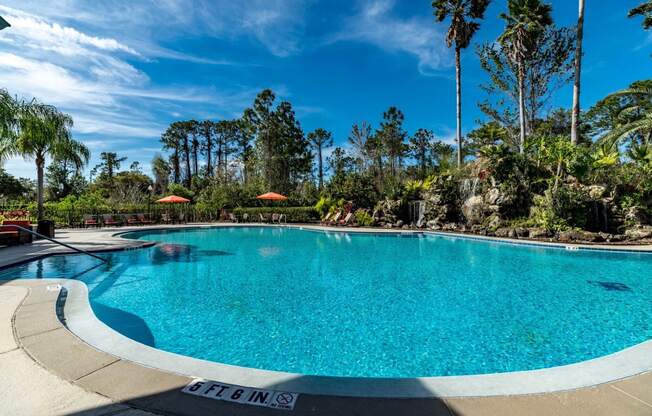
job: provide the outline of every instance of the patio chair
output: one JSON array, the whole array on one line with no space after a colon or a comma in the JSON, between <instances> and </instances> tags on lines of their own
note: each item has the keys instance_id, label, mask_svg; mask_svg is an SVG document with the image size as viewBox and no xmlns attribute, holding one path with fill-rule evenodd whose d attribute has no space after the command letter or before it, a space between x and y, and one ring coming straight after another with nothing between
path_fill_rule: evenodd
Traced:
<instances>
[{"instance_id":1,"label":"patio chair","mask_svg":"<svg viewBox=\"0 0 652 416\"><path fill-rule=\"evenodd\" d=\"M125 214L124 217L124 222L128 225L141 225L141 223L139 219L135 216L132 214Z\"/></svg>"},{"instance_id":2,"label":"patio chair","mask_svg":"<svg viewBox=\"0 0 652 416\"><path fill-rule=\"evenodd\" d=\"M143 213L139 213L138 212L137 217L141 224L145 225L154 224L154 221L150 219L148 219Z\"/></svg>"},{"instance_id":3,"label":"patio chair","mask_svg":"<svg viewBox=\"0 0 652 416\"><path fill-rule=\"evenodd\" d=\"M244 222L248 222L249 220L249 215L248 213L244 213L242 217L242 221Z\"/></svg>"},{"instance_id":4,"label":"patio chair","mask_svg":"<svg viewBox=\"0 0 652 416\"><path fill-rule=\"evenodd\" d=\"M279 220L278 218L279 224L282 223L286 223L287 225L287 219L285 214L279 214Z\"/></svg>"},{"instance_id":5,"label":"patio chair","mask_svg":"<svg viewBox=\"0 0 652 416\"><path fill-rule=\"evenodd\" d=\"M279 214L275 213L273 213L271 218L271 222L274 223L280 223L279 218Z\"/></svg>"},{"instance_id":6,"label":"patio chair","mask_svg":"<svg viewBox=\"0 0 652 416\"><path fill-rule=\"evenodd\" d=\"M340 220L342 213L342 211L338 211L327 224L330 225L337 225L339 220Z\"/></svg>"},{"instance_id":7,"label":"patio chair","mask_svg":"<svg viewBox=\"0 0 652 416\"><path fill-rule=\"evenodd\" d=\"M331 212L328 212L325 217L322 218L320 222L323 226L324 225L328 224L329 219L331 218L332 214Z\"/></svg>"},{"instance_id":8,"label":"patio chair","mask_svg":"<svg viewBox=\"0 0 652 416\"><path fill-rule=\"evenodd\" d=\"M95 227L99 226L99 221L98 221L96 216L87 214L83 216L82 225L86 228L90 226L95 226Z\"/></svg>"},{"instance_id":9,"label":"patio chair","mask_svg":"<svg viewBox=\"0 0 652 416\"><path fill-rule=\"evenodd\" d=\"M117 221L112 214L103 214L102 217L102 221L105 226L117 226L121 225L121 222Z\"/></svg>"},{"instance_id":10,"label":"patio chair","mask_svg":"<svg viewBox=\"0 0 652 416\"><path fill-rule=\"evenodd\" d=\"M339 225L345 226L350 225L352 225L353 221L353 214L352 212L348 212L344 219L339 222Z\"/></svg>"},{"instance_id":11,"label":"patio chair","mask_svg":"<svg viewBox=\"0 0 652 416\"><path fill-rule=\"evenodd\" d=\"M183 212L182 211L179 215L178 220L179 218L179 223L186 223L186 214Z\"/></svg>"},{"instance_id":12,"label":"patio chair","mask_svg":"<svg viewBox=\"0 0 652 416\"><path fill-rule=\"evenodd\" d=\"M167 224L171 223L172 221L171 217L169 213L163 213L161 216L161 222Z\"/></svg>"},{"instance_id":13,"label":"patio chair","mask_svg":"<svg viewBox=\"0 0 652 416\"><path fill-rule=\"evenodd\" d=\"M237 217L232 213L229 213L228 216L230 221L234 223L238 223L239 222Z\"/></svg>"},{"instance_id":14,"label":"patio chair","mask_svg":"<svg viewBox=\"0 0 652 416\"><path fill-rule=\"evenodd\" d=\"M267 216L262 214L263 213L259 213L259 219L261 223L265 223L268 222Z\"/></svg>"}]
</instances>

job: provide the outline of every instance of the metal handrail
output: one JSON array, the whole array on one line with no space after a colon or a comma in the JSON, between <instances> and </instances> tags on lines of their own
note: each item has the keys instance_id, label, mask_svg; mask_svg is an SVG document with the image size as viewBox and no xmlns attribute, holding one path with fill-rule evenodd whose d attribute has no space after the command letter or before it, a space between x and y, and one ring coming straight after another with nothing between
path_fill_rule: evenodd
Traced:
<instances>
[{"instance_id":1,"label":"metal handrail","mask_svg":"<svg viewBox=\"0 0 652 416\"><path fill-rule=\"evenodd\" d=\"M88 255L101 261L108 264L108 260L94 254L85 250L72 246L57 240L43 235L30 229L17 225L0 225L0 228L15 228L29 233L40 238L45 239L77 252Z\"/></svg>"}]
</instances>

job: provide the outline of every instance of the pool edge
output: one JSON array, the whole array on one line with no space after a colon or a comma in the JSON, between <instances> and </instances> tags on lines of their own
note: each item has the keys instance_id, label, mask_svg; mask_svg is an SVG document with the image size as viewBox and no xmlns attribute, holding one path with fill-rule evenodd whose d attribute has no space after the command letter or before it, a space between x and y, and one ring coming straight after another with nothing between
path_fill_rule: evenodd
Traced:
<instances>
[{"instance_id":1,"label":"pool edge","mask_svg":"<svg viewBox=\"0 0 652 416\"><path fill-rule=\"evenodd\" d=\"M303 394L325 396L391 398L395 399L428 398L478 397L554 393L591 387L632 377L652 370L652 339L615 353L590 360L568 365L543 369L505 373L459 376L404 378L358 378L315 376L263 370L234 366L197 359L164 351L141 344L118 333L99 320L91 309L86 285L81 281L65 280L62 284L68 291L63 311L67 329L95 349L144 366L187 377L201 378L249 387L291 391Z\"/></svg>"}]
</instances>

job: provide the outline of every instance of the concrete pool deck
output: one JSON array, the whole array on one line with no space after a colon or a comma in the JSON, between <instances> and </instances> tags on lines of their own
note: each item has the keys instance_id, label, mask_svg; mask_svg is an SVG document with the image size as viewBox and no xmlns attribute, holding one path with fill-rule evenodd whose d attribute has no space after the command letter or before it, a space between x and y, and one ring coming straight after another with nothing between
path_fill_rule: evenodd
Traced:
<instances>
[{"instance_id":1,"label":"concrete pool deck","mask_svg":"<svg viewBox=\"0 0 652 416\"><path fill-rule=\"evenodd\" d=\"M81 340L61 323L57 314L58 290L53 280L17 280L0 283L0 368L3 375L0 385L0 400L16 407L12 414L143 414L128 412L145 411L171 415L218 414L282 414L313 415L349 414L392 415L396 414L453 415L504 415L508 414L547 415L555 414L590 415L652 415L652 374L648 373L588 388L545 394L482 397L455 397L420 399L388 399L322 396L302 394L294 410L289 412L223 402L182 394L181 390L191 378L141 365L96 349ZM144 227L85 231L65 231L66 243L85 244L82 248L96 250L135 248L139 242L115 237L115 233ZM24 246L0 250L0 265L6 265L52 254L60 249L37 242L32 247ZM59 404L48 395L49 391L58 392ZM28 411L36 403L42 404L39 411ZM652 250L651 246L639 246L637 250ZM324 229L320 227L304 226L311 229ZM347 228L348 233L359 231ZM632 251L631 245L623 248ZM48 375L39 374L35 369Z\"/></svg>"}]
</instances>

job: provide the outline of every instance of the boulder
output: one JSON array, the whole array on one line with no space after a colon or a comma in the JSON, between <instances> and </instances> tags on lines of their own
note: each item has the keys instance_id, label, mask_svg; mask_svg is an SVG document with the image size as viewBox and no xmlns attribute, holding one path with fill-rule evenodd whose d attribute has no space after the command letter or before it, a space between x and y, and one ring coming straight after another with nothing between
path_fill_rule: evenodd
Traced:
<instances>
[{"instance_id":1,"label":"boulder","mask_svg":"<svg viewBox=\"0 0 652 416\"><path fill-rule=\"evenodd\" d=\"M647 224L649 222L649 218L647 214L643 208L636 206L629 208L625 213L624 218L626 223L630 224L639 225Z\"/></svg>"},{"instance_id":2,"label":"boulder","mask_svg":"<svg viewBox=\"0 0 652 416\"><path fill-rule=\"evenodd\" d=\"M482 222L484 217L485 209L485 204L484 200L482 196L473 196L465 201L461 208L463 215L467 223L472 224L478 224Z\"/></svg>"},{"instance_id":3,"label":"boulder","mask_svg":"<svg viewBox=\"0 0 652 416\"><path fill-rule=\"evenodd\" d=\"M639 240L643 239L652 238L652 226L639 226L641 227L630 228L625 231L625 236L632 240Z\"/></svg>"},{"instance_id":4,"label":"boulder","mask_svg":"<svg viewBox=\"0 0 652 416\"><path fill-rule=\"evenodd\" d=\"M499 189L494 187L489 190L485 195L484 199L485 201L488 205L499 206L502 201L502 195Z\"/></svg>"},{"instance_id":5,"label":"boulder","mask_svg":"<svg viewBox=\"0 0 652 416\"><path fill-rule=\"evenodd\" d=\"M509 237L510 233L512 230L511 228L507 227L500 227L502 228L498 228L495 232L495 236L498 237L503 237L501 238Z\"/></svg>"},{"instance_id":6,"label":"boulder","mask_svg":"<svg viewBox=\"0 0 652 416\"><path fill-rule=\"evenodd\" d=\"M531 238L549 238L553 236L554 235L550 230L542 228L531 228L529 229L528 230L528 236Z\"/></svg>"},{"instance_id":7,"label":"boulder","mask_svg":"<svg viewBox=\"0 0 652 416\"><path fill-rule=\"evenodd\" d=\"M591 232L587 231L575 230L570 230L568 231L564 231L559 233L558 237L558 241L563 242L574 242L578 241L589 242L603 242L604 238L598 233Z\"/></svg>"},{"instance_id":8,"label":"boulder","mask_svg":"<svg viewBox=\"0 0 652 416\"><path fill-rule=\"evenodd\" d=\"M598 185L591 185L586 188L588 192L588 194L590 198L595 200L603 198L607 190L608 189L604 186Z\"/></svg>"}]
</instances>

